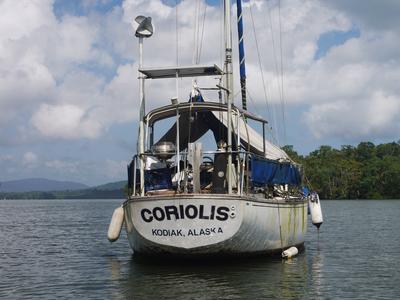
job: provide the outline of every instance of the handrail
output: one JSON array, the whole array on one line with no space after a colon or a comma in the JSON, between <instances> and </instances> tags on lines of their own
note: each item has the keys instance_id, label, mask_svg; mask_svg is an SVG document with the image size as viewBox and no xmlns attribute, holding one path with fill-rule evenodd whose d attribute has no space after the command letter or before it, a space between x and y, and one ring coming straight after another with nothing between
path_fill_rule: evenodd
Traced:
<instances>
[{"instance_id":1,"label":"handrail","mask_svg":"<svg viewBox=\"0 0 400 300\"><path fill-rule=\"evenodd\" d=\"M268 161L278 163L289 163L294 164L291 162L280 162L276 160L267 159L259 155L248 151L238 150L228 152L228 151L223 152L216 150L209 151L204 151L202 157L212 154L224 154L228 155L237 154L238 156L237 193L241 195L244 193L248 194L252 186L250 178L250 163L251 157L254 157ZM137 159L145 159L145 157L156 157L159 152L148 152L141 154L135 155L133 159L134 161L134 171L133 178L134 183L133 190L133 195L136 195L136 175ZM183 157L187 156L188 152L183 150L180 154L182 158ZM165 155L165 151L159 154ZM176 154L174 151L169 154Z\"/></svg>"},{"instance_id":2,"label":"handrail","mask_svg":"<svg viewBox=\"0 0 400 300\"><path fill-rule=\"evenodd\" d=\"M185 103L172 104L157 108L151 111L144 117L144 121L150 125L160 120L176 116L177 111L180 113L191 110L192 112L207 111L222 111L227 112L228 108L226 104L224 104L217 102L183 102ZM232 108L236 110L246 118L263 123L268 123L268 121L261 117L239 108L233 105Z\"/></svg>"}]
</instances>

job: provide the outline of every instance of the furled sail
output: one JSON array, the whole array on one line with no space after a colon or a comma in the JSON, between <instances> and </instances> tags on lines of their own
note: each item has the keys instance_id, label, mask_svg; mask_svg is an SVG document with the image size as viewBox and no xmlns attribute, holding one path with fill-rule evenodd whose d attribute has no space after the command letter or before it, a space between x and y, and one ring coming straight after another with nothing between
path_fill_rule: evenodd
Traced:
<instances>
[{"instance_id":1,"label":"furled sail","mask_svg":"<svg viewBox=\"0 0 400 300\"><path fill-rule=\"evenodd\" d=\"M188 143L194 142L203 136L208 130L212 130L216 142L226 138L227 130L227 112L222 112L208 111L206 112L199 112L189 116L189 113L182 113L179 118L180 147L180 151L186 148ZM233 114L232 119L234 135L240 135L240 141L243 147L251 152L266 158L267 159L277 161L290 161L290 159L286 153L281 149L267 140L263 141L263 137L254 129L247 124L242 117L239 117ZM176 139L176 122L158 142L170 142L175 143ZM263 148L265 142L265 156ZM233 139L235 142L236 138Z\"/></svg>"},{"instance_id":2,"label":"furled sail","mask_svg":"<svg viewBox=\"0 0 400 300\"><path fill-rule=\"evenodd\" d=\"M263 137L255 130L246 123L242 117L238 117L237 115L232 115L232 127L236 134L240 134L241 144L246 148L250 145L250 152L257 154L271 160L290 161L290 159L286 153L281 149L267 140L265 140L265 156L263 149ZM227 112L213 112L214 115L226 128L228 123L227 120Z\"/></svg>"},{"instance_id":3,"label":"furled sail","mask_svg":"<svg viewBox=\"0 0 400 300\"><path fill-rule=\"evenodd\" d=\"M253 183L257 185L272 184L288 184L299 185L301 182L301 176L297 165L293 163L287 154L277 146L266 140L254 129L247 124L241 115L232 114L233 144L233 149L237 149L236 142L240 136L240 144L250 152L257 155L251 157L252 179ZM184 150L189 143L193 143L204 135L207 131L212 130L216 144L221 140L226 140L227 130L227 111L202 111L193 113L183 112L179 118L179 129L180 151ZM176 142L177 124L175 123L158 142Z\"/></svg>"}]
</instances>

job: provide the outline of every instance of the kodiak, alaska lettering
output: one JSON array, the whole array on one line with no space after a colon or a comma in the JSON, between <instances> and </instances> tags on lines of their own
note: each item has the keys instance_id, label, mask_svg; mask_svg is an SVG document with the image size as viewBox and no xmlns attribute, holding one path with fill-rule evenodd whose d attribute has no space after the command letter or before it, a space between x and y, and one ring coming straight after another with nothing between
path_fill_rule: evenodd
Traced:
<instances>
[{"instance_id":1,"label":"kodiak, alaska lettering","mask_svg":"<svg viewBox=\"0 0 400 300\"><path fill-rule=\"evenodd\" d=\"M182 232L182 229L176 229L178 230L170 229L152 229L152 235L155 236L184 236Z\"/></svg>"},{"instance_id":2,"label":"kodiak, alaska lettering","mask_svg":"<svg viewBox=\"0 0 400 300\"><path fill-rule=\"evenodd\" d=\"M221 227L215 228L217 227L211 227L207 228L194 228L188 229L187 233L186 233L181 229L152 229L152 231L151 232L153 236L166 237L175 237L173 236L181 237L192 236L196 237L201 236L207 236L219 234L223 234L223 230Z\"/></svg>"},{"instance_id":3,"label":"kodiak, alaska lettering","mask_svg":"<svg viewBox=\"0 0 400 300\"><path fill-rule=\"evenodd\" d=\"M224 221L228 220L230 208L223 206L216 207L218 206L213 205L207 208L203 205L198 206L191 204L188 205L181 205L177 206L173 205L161 207L154 207L153 209L149 209L145 208L141 210L141 216L144 221L148 223L154 220L159 221L169 220L190 219L197 219L213 220Z\"/></svg>"}]
</instances>

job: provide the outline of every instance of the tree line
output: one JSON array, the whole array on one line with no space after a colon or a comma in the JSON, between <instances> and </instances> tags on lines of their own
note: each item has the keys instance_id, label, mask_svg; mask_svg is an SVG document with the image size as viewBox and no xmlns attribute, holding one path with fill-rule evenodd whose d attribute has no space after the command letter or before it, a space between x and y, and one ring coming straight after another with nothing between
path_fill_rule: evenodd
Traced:
<instances>
[{"instance_id":1,"label":"tree line","mask_svg":"<svg viewBox=\"0 0 400 300\"><path fill-rule=\"evenodd\" d=\"M77 190L71 191L68 190L64 191L52 191L46 192L42 191L22 192L12 192L8 193L4 192L0 192L0 200L3 199L121 199L125 198L123 189L118 189L108 190L92 188L92 189Z\"/></svg>"},{"instance_id":2,"label":"tree line","mask_svg":"<svg viewBox=\"0 0 400 300\"><path fill-rule=\"evenodd\" d=\"M293 160L301 164L306 183L308 182L311 188L319 193L321 199L400 199L400 141L376 145L371 142L361 142L357 146L345 145L341 146L341 149L336 149L325 145L305 156L298 154L291 145L284 146L283 148Z\"/></svg>"}]
</instances>

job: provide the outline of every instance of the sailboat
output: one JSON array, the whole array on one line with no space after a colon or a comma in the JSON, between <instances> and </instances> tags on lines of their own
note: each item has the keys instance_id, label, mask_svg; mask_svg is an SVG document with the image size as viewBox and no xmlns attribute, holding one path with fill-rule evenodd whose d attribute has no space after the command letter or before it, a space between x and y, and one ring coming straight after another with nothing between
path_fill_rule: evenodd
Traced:
<instances>
[{"instance_id":1,"label":"sailboat","mask_svg":"<svg viewBox=\"0 0 400 300\"><path fill-rule=\"evenodd\" d=\"M268 120L248 111L244 100L242 108L233 104L233 84L231 26L231 5L229 0L224 0L225 61L223 69L216 65L199 65L153 68L144 68L142 61L142 49L143 39L151 36L154 32L150 17L139 16L135 19L138 24L136 35L139 39L140 61L139 65L140 99L138 151L128 167L128 186L129 194L123 205L114 211L108 234L109 241L117 240L125 223L129 243L135 254L154 255L198 256L221 255L247 255L280 253L292 247L303 247L307 227L307 209L310 196L302 191L302 177L301 166L297 164L279 147L268 140L265 135ZM216 84L218 95L214 101L205 101L200 89L192 84L189 102L173 97L170 104L145 112L144 81L186 77L196 78L202 76L218 77L223 84ZM242 97L246 95L243 40L241 36L243 32L241 16L241 2L237 1L238 17L239 45ZM159 139L155 139L157 126L162 120L171 120L172 125ZM208 132L212 133L215 143L209 151L200 140ZM262 133L251 127L250 123L262 127Z\"/></svg>"}]
</instances>

